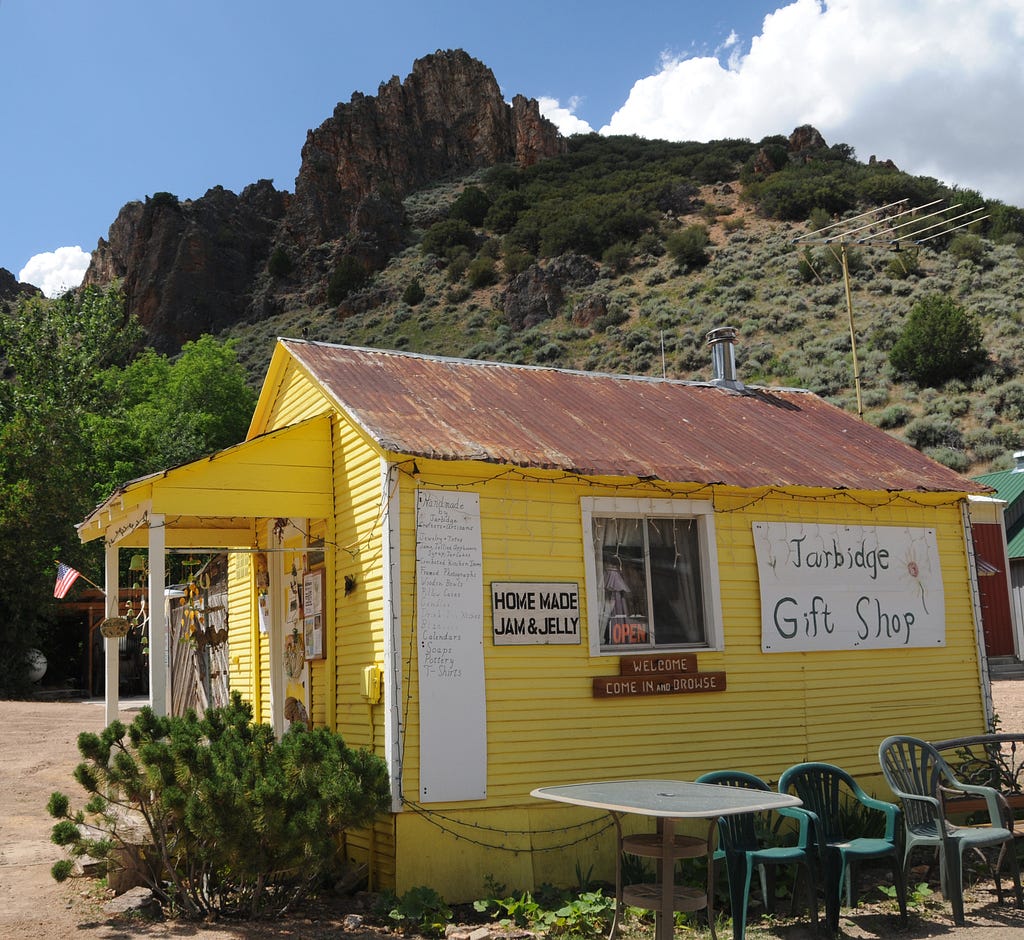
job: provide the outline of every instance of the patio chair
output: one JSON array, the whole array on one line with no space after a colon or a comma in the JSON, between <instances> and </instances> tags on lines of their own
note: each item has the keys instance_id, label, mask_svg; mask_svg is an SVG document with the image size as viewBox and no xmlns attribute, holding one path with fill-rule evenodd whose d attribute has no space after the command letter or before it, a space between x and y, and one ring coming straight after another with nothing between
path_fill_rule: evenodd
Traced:
<instances>
[{"instance_id":1,"label":"patio chair","mask_svg":"<svg viewBox=\"0 0 1024 940\"><path fill-rule=\"evenodd\" d=\"M831 934L837 934L843 889L845 883L847 906L855 906L856 897L853 890L857 863L865 860L890 858L891 862L902 924L907 924L907 895L905 878L897 840L899 809L896 805L869 796L849 773L829 763L808 762L792 766L782 774L778 786L780 792L795 792L802 802L801 810L810 816L812 840L817 849L823 875L826 909L826 925ZM844 821L849 815L845 803L851 798L870 813L877 812L883 815L886 826L882 837L850 836L844 830Z\"/></svg>"},{"instance_id":2,"label":"patio chair","mask_svg":"<svg viewBox=\"0 0 1024 940\"><path fill-rule=\"evenodd\" d=\"M970 848L981 853L982 848L1009 845L1010 851L1002 851L993 873L1001 896L998 868L1004 856L1009 857L1018 908L1023 904L1019 867L1011 828L1006 827L998 792L991 787L966 783L960 780L935 748L927 742L909 736L890 736L881 743L878 753L883 773L894 793L901 800L906 834L903 865L905 872L908 868L912 852L920 846L933 847L939 851L942 893L951 903L955 925L962 926L965 922L963 900L963 853ZM943 795L950 793L971 794L984 798L989 821L984 825L970 826L952 825L944 816Z\"/></svg>"},{"instance_id":3,"label":"patio chair","mask_svg":"<svg viewBox=\"0 0 1024 940\"><path fill-rule=\"evenodd\" d=\"M809 820L807 814L785 807L776 811L782 816L796 819L799 826L796 844L789 846L762 846L757 825L758 814L752 813L720 817L718 821L719 846L714 855L715 860L724 859L729 883L730 900L735 936L744 937L751 881L754 869L758 869L766 911L771 912L774 907L774 866L786 865L804 866L807 872L808 902L815 929L818 923L816 886L809 846ZM767 791L772 790L767 783L754 775L738 771L717 771L701 775L696 782ZM796 901L796 886L794 882L793 906Z\"/></svg>"}]
</instances>

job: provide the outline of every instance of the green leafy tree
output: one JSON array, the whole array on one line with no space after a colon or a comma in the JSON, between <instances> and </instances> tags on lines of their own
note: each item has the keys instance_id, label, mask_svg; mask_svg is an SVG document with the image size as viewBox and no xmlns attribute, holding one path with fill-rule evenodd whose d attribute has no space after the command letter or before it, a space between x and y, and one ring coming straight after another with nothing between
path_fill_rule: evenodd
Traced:
<instances>
[{"instance_id":1,"label":"green leafy tree","mask_svg":"<svg viewBox=\"0 0 1024 940\"><path fill-rule=\"evenodd\" d=\"M238 363L234 341L223 342L206 335L185 345L176 360L147 350L124 368L109 369L100 377L108 406L87 416L86 423L97 450L92 476L94 502L104 499L118 485L149 472L185 463L242 441L246 434L256 399L255 391L248 385L244 368Z\"/></svg>"},{"instance_id":2,"label":"green leafy tree","mask_svg":"<svg viewBox=\"0 0 1024 940\"><path fill-rule=\"evenodd\" d=\"M107 406L100 377L105 370L126 363L142 336L136 324L125 316L120 290L89 288L51 300L31 298L0 319L0 347L6 360L7 379L0 387L0 562L5 574L0 586L0 690L19 691L24 679L24 653L33 646L47 651L53 631L55 604L52 594L56 556L79 568L89 556L75 538L73 527L94 504L92 485L95 450L88 428L88 415Z\"/></svg>"},{"instance_id":3,"label":"green leafy tree","mask_svg":"<svg viewBox=\"0 0 1024 940\"><path fill-rule=\"evenodd\" d=\"M340 736L324 728L309 731L300 725L277 740L271 726L252 723L252 709L235 692L228 707L208 710L202 721L191 710L183 717L159 716L145 707L128 727L116 720L100 734L79 734L78 746L83 759L73 774L90 798L83 809L73 811L68 796L54 792L46 808L56 820L52 840L69 848L73 857L87 854L116 862L117 852L129 844L124 831L126 819L142 820L152 850L143 854L147 883L165 904L189 918L235 913L252 917L283 914L329 874L337 874L344 862L340 849L346 829L367 826L389 807L388 773L384 761L370 752L348 748ZM61 860L51 870L57 881L70 875L71 861ZM81 826L89 821L101 835L91 838Z\"/></svg>"},{"instance_id":4,"label":"green leafy tree","mask_svg":"<svg viewBox=\"0 0 1024 940\"><path fill-rule=\"evenodd\" d=\"M939 387L950 379L970 377L980 371L987 360L981 328L975 317L946 295L932 294L923 298L914 305L890 353L890 363L896 372L908 377L921 387Z\"/></svg>"}]
</instances>

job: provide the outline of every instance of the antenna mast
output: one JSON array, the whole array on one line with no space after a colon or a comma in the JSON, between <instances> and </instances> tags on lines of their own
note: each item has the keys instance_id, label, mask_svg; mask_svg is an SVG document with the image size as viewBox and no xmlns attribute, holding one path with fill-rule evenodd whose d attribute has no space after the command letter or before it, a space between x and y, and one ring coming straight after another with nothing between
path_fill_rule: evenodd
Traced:
<instances>
[{"instance_id":1,"label":"antenna mast","mask_svg":"<svg viewBox=\"0 0 1024 940\"><path fill-rule=\"evenodd\" d=\"M963 207L959 204L925 213L925 211L939 205L942 199L911 208L901 208L910 200L902 199L831 224L793 239L793 244L838 246L843 278L850 333L853 373L858 415L863 420L863 408L852 299L848 252L848 245L875 245L899 252L904 246L919 245L989 217L976 215L985 209L978 208L953 214ZM922 222L935 218L939 220L922 227Z\"/></svg>"}]
</instances>

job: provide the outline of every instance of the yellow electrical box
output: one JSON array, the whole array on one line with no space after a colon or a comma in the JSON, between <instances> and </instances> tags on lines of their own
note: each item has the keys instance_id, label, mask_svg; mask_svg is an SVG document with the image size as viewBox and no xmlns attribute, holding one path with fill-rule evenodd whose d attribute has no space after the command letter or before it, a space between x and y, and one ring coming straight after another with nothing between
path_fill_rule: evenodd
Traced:
<instances>
[{"instance_id":1,"label":"yellow electrical box","mask_svg":"<svg viewBox=\"0 0 1024 940\"><path fill-rule=\"evenodd\" d=\"M380 702L382 690L382 672L379 666L375 665L365 666L362 671L362 696L371 704L376 704Z\"/></svg>"}]
</instances>

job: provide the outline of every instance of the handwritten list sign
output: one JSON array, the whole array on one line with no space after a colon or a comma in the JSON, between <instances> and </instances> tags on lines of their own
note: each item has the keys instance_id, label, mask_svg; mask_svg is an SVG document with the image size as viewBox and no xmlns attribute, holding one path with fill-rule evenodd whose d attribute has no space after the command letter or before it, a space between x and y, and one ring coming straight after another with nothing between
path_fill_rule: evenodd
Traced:
<instances>
[{"instance_id":1,"label":"handwritten list sign","mask_svg":"<svg viewBox=\"0 0 1024 940\"><path fill-rule=\"evenodd\" d=\"M483 655L483 582L479 498L477 494L421 489L417 491L416 522L417 639L420 716L420 801L425 803L483 799L486 795L486 708Z\"/></svg>"}]
</instances>

